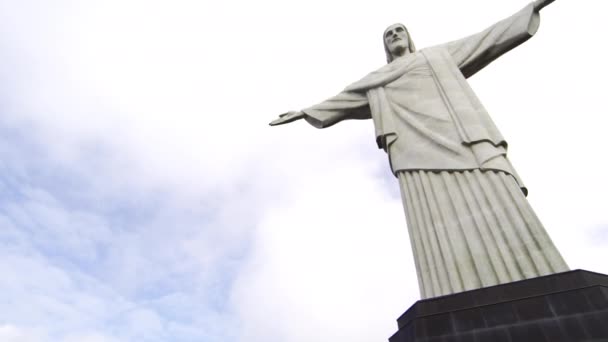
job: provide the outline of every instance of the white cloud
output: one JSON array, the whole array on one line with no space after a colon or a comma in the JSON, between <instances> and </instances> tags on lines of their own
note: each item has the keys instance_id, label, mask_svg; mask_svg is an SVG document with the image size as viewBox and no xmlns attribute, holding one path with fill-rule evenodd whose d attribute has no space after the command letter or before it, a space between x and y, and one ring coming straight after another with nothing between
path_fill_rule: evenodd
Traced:
<instances>
[{"instance_id":1,"label":"white cloud","mask_svg":"<svg viewBox=\"0 0 608 342\"><path fill-rule=\"evenodd\" d=\"M233 304L242 316L243 323L242 340L256 339L270 341L308 341L321 338L360 341L390 336L394 329L394 320L411 300L417 298L417 286L415 278L407 277L408 272L414 272L405 230L402 223L404 219L400 202L387 195L378 179L370 178L369 169L364 163L341 165L341 167L324 173L324 181L294 191L297 200L274 208L261 220L255 242L256 252L237 282ZM347 199L342 194L354 192L358 194ZM396 264L404 266L395 269Z\"/></svg>"},{"instance_id":2,"label":"white cloud","mask_svg":"<svg viewBox=\"0 0 608 342\"><path fill-rule=\"evenodd\" d=\"M89 332L85 333L75 334L70 334L69 336L62 340L62 342L118 342L119 340L109 336L96 332Z\"/></svg>"},{"instance_id":3,"label":"white cloud","mask_svg":"<svg viewBox=\"0 0 608 342\"><path fill-rule=\"evenodd\" d=\"M41 337L38 333L33 330L28 330L24 329L11 325L6 324L4 325L0 325L0 340L8 342L35 342L42 341Z\"/></svg>"}]
</instances>

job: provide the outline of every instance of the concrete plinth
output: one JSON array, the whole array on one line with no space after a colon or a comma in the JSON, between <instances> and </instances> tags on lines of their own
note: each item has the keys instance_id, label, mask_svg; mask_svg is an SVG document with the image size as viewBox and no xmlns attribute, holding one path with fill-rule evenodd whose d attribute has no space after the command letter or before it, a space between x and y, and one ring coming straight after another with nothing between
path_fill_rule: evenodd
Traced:
<instances>
[{"instance_id":1,"label":"concrete plinth","mask_svg":"<svg viewBox=\"0 0 608 342\"><path fill-rule=\"evenodd\" d=\"M608 275L599 274L582 270L575 270L531 279L418 301L398 319L399 331L388 340L392 342L524 342L530 341L539 342L579 341L608 342Z\"/></svg>"}]
</instances>

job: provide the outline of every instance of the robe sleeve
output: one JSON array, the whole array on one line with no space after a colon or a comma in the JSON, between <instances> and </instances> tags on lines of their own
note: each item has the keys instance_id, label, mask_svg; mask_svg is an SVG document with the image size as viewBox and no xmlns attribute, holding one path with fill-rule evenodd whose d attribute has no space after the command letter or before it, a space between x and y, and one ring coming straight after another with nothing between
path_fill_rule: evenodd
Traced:
<instances>
[{"instance_id":1,"label":"robe sleeve","mask_svg":"<svg viewBox=\"0 0 608 342\"><path fill-rule=\"evenodd\" d=\"M317 128L324 128L329 127L343 120L350 119L367 119L371 118L368 100L366 95L358 92L353 92L345 91L325 101L301 111L306 114L305 120L313 126Z\"/></svg>"},{"instance_id":2,"label":"robe sleeve","mask_svg":"<svg viewBox=\"0 0 608 342\"><path fill-rule=\"evenodd\" d=\"M540 22L540 18L539 13L534 10L533 4L530 4L520 11L510 17L495 24L481 32L459 40L447 43L448 50L454 59L464 76L468 78L502 55L526 41L536 33Z\"/></svg>"}]
</instances>

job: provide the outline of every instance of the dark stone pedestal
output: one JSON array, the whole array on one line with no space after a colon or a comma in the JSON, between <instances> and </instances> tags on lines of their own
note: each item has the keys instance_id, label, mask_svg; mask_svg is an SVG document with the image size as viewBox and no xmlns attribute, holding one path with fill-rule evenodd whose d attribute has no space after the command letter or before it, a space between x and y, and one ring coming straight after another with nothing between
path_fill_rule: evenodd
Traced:
<instances>
[{"instance_id":1,"label":"dark stone pedestal","mask_svg":"<svg viewBox=\"0 0 608 342\"><path fill-rule=\"evenodd\" d=\"M389 342L530 342L574 342L579 341L608 342L608 275L599 274L581 270L571 271L439 297L418 301L398 319L399 331L390 338Z\"/></svg>"}]
</instances>

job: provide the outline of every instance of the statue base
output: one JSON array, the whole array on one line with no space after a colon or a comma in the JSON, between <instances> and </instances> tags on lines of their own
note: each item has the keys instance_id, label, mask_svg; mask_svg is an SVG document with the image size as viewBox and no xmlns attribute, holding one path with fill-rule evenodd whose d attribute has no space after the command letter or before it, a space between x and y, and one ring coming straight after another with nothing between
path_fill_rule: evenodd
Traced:
<instances>
[{"instance_id":1,"label":"statue base","mask_svg":"<svg viewBox=\"0 0 608 342\"><path fill-rule=\"evenodd\" d=\"M388 340L392 342L508 342L581 341L608 342L608 275L599 274L582 270L571 271L433 298L418 301L398 319L399 330Z\"/></svg>"}]
</instances>

